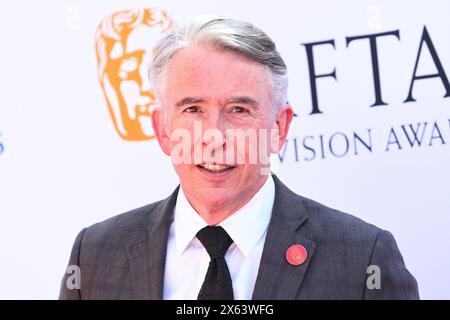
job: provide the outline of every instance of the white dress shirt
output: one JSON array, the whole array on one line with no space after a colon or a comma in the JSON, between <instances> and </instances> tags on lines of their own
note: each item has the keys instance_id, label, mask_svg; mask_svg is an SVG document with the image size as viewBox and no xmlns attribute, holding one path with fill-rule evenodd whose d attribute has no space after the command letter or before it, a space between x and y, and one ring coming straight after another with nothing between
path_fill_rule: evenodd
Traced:
<instances>
[{"instance_id":1,"label":"white dress shirt","mask_svg":"<svg viewBox=\"0 0 450 320\"><path fill-rule=\"evenodd\" d=\"M247 204L219 224L225 229L233 241L225 256L233 284L234 300L251 299L256 280L266 235L272 212L275 194L275 184L270 174L267 181ZM170 228L168 242L164 279L163 298L167 300L172 299L179 299L196 300L206 275L210 260L207 251L196 237L197 231L208 225L195 210L187 200L181 185L177 198L173 221Z\"/></svg>"}]
</instances>

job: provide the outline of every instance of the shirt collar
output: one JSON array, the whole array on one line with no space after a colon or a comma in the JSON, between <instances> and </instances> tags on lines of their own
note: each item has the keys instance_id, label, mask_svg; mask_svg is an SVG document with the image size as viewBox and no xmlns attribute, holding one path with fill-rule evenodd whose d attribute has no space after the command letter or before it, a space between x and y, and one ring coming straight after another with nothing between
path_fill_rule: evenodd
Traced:
<instances>
[{"instance_id":1,"label":"shirt collar","mask_svg":"<svg viewBox=\"0 0 450 320\"><path fill-rule=\"evenodd\" d=\"M219 225L225 229L244 256L248 257L256 246L261 238L265 233L270 221L275 195L275 187L273 179L270 174L269 177L261 188L248 203L223 221ZM195 210L188 201L181 186L178 193L174 216L175 239L177 255L181 255L194 238L199 230L208 225Z\"/></svg>"},{"instance_id":2,"label":"shirt collar","mask_svg":"<svg viewBox=\"0 0 450 320\"><path fill-rule=\"evenodd\" d=\"M184 251L196 235L198 231L208 225L195 210L191 205L187 199L181 185L178 193L174 216L174 227L175 233L174 233L176 248L176 252L178 256Z\"/></svg>"}]
</instances>

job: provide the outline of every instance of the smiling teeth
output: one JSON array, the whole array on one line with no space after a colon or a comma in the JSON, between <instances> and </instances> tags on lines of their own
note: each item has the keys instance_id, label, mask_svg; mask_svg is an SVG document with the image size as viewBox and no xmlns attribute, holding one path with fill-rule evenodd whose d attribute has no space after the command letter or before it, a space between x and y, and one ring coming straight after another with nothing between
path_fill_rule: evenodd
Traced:
<instances>
[{"instance_id":1,"label":"smiling teeth","mask_svg":"<svg viewBox=\"0 0 450 320\"><path fill-rule=\"evenodd\" d=\"M201 167L209 171L216 172L221 172L231 167L231 166L226 165L212 164L202 164Z\"/></svg>"}]
</instances>

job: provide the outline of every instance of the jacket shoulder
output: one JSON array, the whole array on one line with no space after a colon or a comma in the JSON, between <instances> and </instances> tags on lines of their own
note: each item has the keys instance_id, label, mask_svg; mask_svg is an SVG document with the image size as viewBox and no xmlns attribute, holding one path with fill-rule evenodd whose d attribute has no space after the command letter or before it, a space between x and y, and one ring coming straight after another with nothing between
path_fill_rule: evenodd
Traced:
<instances>
[{"instance_id":1,"label":"jacket shoulder","mask_svg":"<svg viewBox=\"0 0 450 320\"><path fill-rule=\"evenodd\" d=\"M307 221L304 227L306 233L311 235L318 240L338 241L342 243L346 240L356 241L368 239L374 242L381 229L350 214L337 210L298 194L294 192L285 185L274 174L273 178L276 186L275 205L281 210L285 220L297 220L299 216L307 216Z\"/></svg>"},{"instance_id":2,"label":"jacket shoulder","mask_svg":"<svg viewBox=\"0 0 450 320\"><path fill-rule=\"evenodd\" d=\"M150 216L155 213L155 209L159 207L163 202L165 200L161 200L123 213L122 213L92 225L86 228L83 238L83 244L96 243L102 242L103 243L112 245L117 244L124 244L129 241L136 241L145 234L145 222L148 218Z\"/></svg>"},{"instance_id":3,"label":"jacket shoulder","mask_svg":"<svg viewBox=\"0 0 450 320\"><path fill-rule=\"evenodd\" d=\"M355 216L329 207L316 201L307 198L302 196L298 195L300 201L301 201L307 212L310 220L319 229L319 233L329 238L335 238L336 240L357 239L365 239L374 241L382 230L382 229Z\"/></svg>"}]
</instances>

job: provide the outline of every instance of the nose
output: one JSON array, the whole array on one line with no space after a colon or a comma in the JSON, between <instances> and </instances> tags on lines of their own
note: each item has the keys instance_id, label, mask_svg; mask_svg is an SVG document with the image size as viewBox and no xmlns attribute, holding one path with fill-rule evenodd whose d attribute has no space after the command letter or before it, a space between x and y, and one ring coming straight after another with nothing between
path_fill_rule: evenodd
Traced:
<instances>
[{"instance_id":1,"label":"nose","mask_svg":"<svg viewBox=\"0 0 450 320\"><path fill-rule=\"evenodd\" d=\"M203 122L203 128L202 143L205 150L209 152L204 153L205 157L213 157L220 156L224 151L226 146L225 131L225 125L224 120L219 110L213 110L215 111L209 112L207 118ZM219 158L214 160L218 162L222 162Z\"/></svg>"},{"instance_id":2,"label":"nose","mask_svg":"<svg viewBox=\"0 0 450 320\"><path fill-rule=\"evenodd\" d=\"M225 121L221 111L220 108L211 108L211 109L207 111L207 115L203 119L202 124L204 131L215 131L223 134L225 130Z\"/></svg>"}]
</instances>

